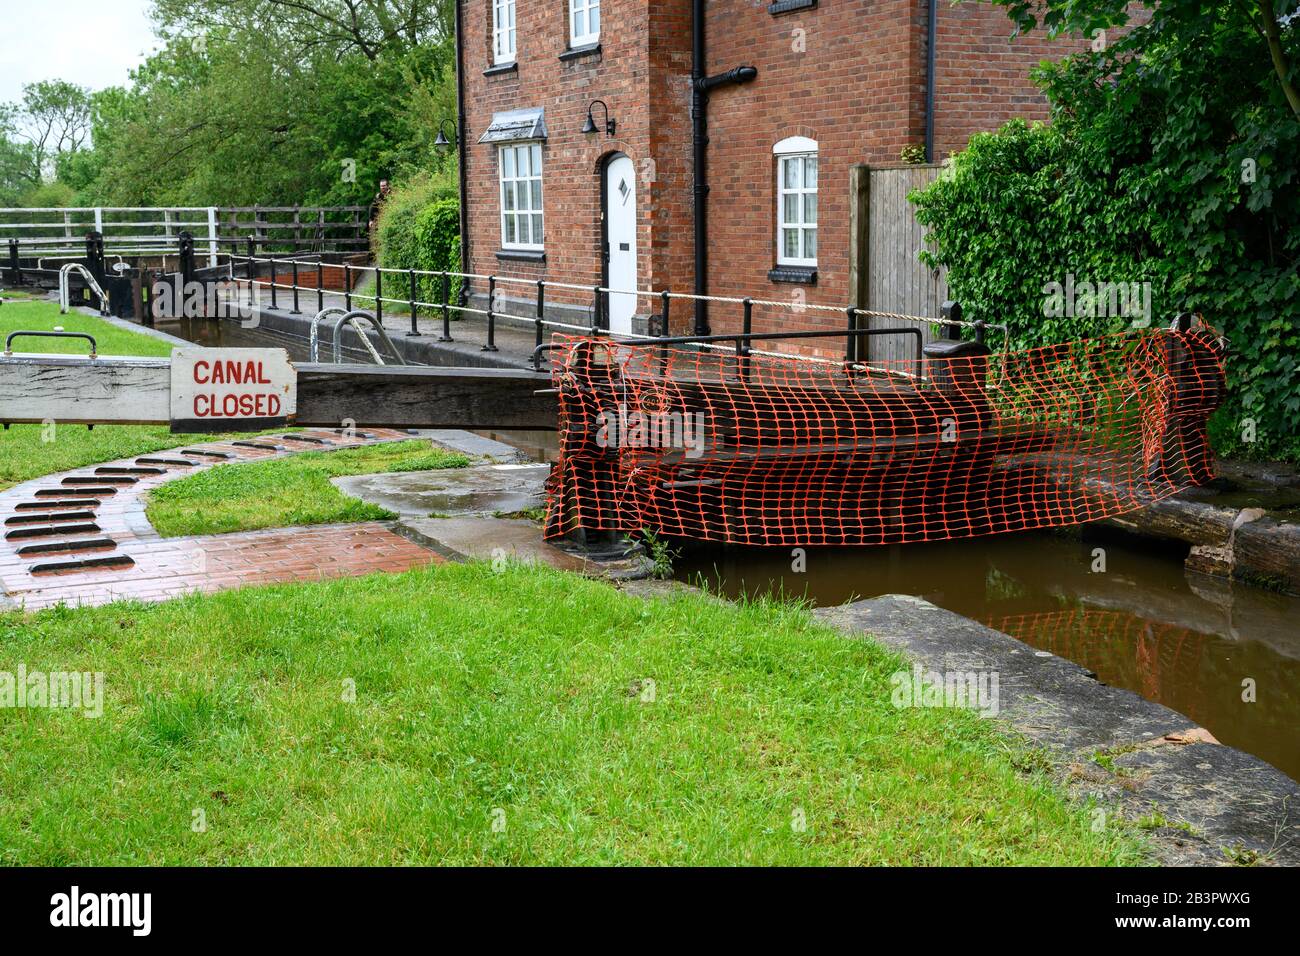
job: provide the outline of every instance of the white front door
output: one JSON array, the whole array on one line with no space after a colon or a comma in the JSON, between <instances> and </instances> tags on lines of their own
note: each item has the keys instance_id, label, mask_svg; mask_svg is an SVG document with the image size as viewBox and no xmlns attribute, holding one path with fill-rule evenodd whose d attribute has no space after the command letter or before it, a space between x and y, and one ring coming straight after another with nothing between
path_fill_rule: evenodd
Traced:
<instances>
[{"instance_id":1,"label":"white front door","mask_svg":"<svg viewBox=\"0 0 1300 956\"><path fill-rule=\"evenodd\" d=\"M637 289L637 250L636 183L635 168L631 158L620 156L607 163L605 180L606 200L606 231L609 247L608 289L625 290L633 291ZM609 330L615 333L632 333L632 317L638 310L637 295L611 291L608 296Z\"/></svg>"}]
</instances>

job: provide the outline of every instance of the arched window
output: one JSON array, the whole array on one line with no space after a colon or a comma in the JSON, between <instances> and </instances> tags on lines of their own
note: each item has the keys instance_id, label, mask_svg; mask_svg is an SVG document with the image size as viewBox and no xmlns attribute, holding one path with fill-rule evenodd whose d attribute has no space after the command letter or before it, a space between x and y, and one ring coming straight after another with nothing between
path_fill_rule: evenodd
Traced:
<instances>
[{"instance_id":1,"label":"arched window","mask_svg":"<svg viewBox=\"0 0 1300 956\"><path fill-rule=\"evenodd\" d=\"M812 267L817 266L818 146L816 141L801 135L780 140L775 146L777 185L777 265Z\"/></svg>"}]
</instances>

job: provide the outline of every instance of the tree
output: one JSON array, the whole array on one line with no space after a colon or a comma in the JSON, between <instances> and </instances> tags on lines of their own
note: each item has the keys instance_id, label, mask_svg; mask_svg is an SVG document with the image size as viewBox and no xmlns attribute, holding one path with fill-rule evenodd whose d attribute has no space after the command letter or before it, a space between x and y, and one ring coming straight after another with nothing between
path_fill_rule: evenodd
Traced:
<instances>
[{"instance_id":1,"label":"tree","mask_svg":"<svg viewBox=\"0 0 1300 956\"><path fill-rule=\"evenodd\" d=\"M1006 9L1018 32L1026 32L1042 24L1052 36L1073 32L1095 39L1100 33L1104 44L1106 31L1131 24L1135 5L1149 15L1149 22L1138 29L1119 34L1111 44L1114 49L1137 53L1150 41L1145 32L1168 36L1191 32L1208 20L1245 26L1253 37L1245 40L1254 49L1261 73L1273 72L1277 86L1296 119L1300 121L1300 88L1295 66L1300 45L1300 8L1295 0L1163 0L1133 5L1130 0L992 0Z\"/></svg>"},{"instance_id":2,"label":"tree","mask_svg":"<svg viewBox=\"0 0 1300 956\"><path fill-rule=\"evenodd\" d=\"M1239 1L1165 0L1146 22L1136 21L1121 35L1034 71L1051 104L1051 125L1015 124L976 137L933 184L913 197L937 250L927 261L948 267L949 288L971 315L1007 323L1018 345L1039 344L1116 330L1129 324L1123 316L1055 318L1044 309L1044 284L1066 280L1150 283L1153 321L1164 321L1184 310L1200 313L1227 338L1228 396L1210 426L1219 452L1300 459L1300 126L1274 70L1262 65L1268 51ZM1285 44L1294 44L1292 20L1282 25ZM1107 21L1074 19L1085 31Z\"/></svg>"},{"instance_id":3,"label":"tree","mask_svg":"<svg viewBox=\"0 0 1300 956\"><path fill-rule=\"evenodd\" d=\"M17 206L24 192L32 185L26 176L31 167L30 148L24 143L16 142L13 138L14 134L13 123L15 107L8 104L0 104L0 206Z\"/></svg>"},{"instance_id":4,"label":"tree","mask_svg":"<svg viewBox=\"0 0 1300 956\"><path fill-rule=\"evenodd\" d=\"M25 85L21 102L11 107L13 136L28 145L26 166L21 175L34 187L53 174L58 155L79 151L87 144L90 131L90 94L86 89L62 80L49 80Z\"/></svg>"},{"instance_id":5,"label":"tree","mask_svg":"<svg viewBox=\"0 0 1300 956\"><path fill-rule=\"evenodd\" d=\"M156 11L162 26L197 38L211 32L244 33L252 28L277 37L287 56L308 57L322 50L339 57L356 51L372 62L390 52L408 50L419 45L446 41L452 34L453 0L206 0L197 4L190 0L157 0Z\"/></svg>"},{"instance_id":6,"label":"tree","mask_svg":"<svg viewBox=\"0 0 1300 956\"><path fill-rule=\"evenodd\" d=\"M94 173L93 185L82 194L119 204L363 204L373 197L380 179L449 163L432 148L437 114L455 115L450 0L204 0L184 3L162 0L156 6L164 47L133 72L130 88L97 93L92 103L95 161L65 164L71 177Z\"/></svg>"}]
</instances>

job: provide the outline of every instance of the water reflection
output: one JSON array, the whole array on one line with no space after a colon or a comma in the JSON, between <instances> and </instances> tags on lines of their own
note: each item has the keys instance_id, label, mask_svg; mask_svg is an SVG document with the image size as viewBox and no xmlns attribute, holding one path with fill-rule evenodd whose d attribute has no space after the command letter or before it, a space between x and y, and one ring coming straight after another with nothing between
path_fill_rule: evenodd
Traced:
<instances>
[{"instance_id":1,"label":"water reflection","mask_svg":"<svg viewBox=\"0 0 1300 956\"><path fill-rule=\"evenodd\" d=\"M874 548L806 549L806 572L796 573L790 549L690 549L677 564L679 578L699 578L728 594L784 593L824 605L889 593L914 594L1081 664L1108 684L1124 687L1182 713L1224 742L1258 755L1298 780L1300 775L1300 600L1202 577L1186 578L1177 555L1160 554L1119 540L1078 541L1048 534L1025 534L959 542ZM1246 702L1243 681L1254 681L1256 701Z\"/></svg>"}]
</instances>

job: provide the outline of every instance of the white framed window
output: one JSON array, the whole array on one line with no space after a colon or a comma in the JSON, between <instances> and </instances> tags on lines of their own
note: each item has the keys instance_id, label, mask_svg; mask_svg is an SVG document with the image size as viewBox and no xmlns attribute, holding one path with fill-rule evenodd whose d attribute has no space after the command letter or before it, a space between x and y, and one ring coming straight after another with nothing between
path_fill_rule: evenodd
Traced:
<instances>
[{"instance_id":1,"label":"white framed window","mask_svg":"<svg viewBox=\"0 0 1300 956\"><path fill-rule=\"evenodd\" d=\"M502 245L504 249L543 250L542 159L541 144L537 142L502 145L498 150L501 193Z\"/></svg>"},{"instance_id":2,"label":"white framed window","mask_svg":"<svg viewBox=\"0 0 1300 956\"><path fill-rule=\"evenodd\" d=\"M517 39L516 22L516 0L492 0L493 6L493 62L498 65L514 62L516 58L516 43Z\"/></svg>"},{"instance_id":3,"label":"white framed window","mask_svg":"<svg viewBox=\"0 0 1300 956\"><path fill-rule=\"evenodd\" d=\"M570 0L570 46L574 48L598 43L600 35L600 0Z\"/></svg>"},{"instance_id":4,"label":"white framed window","mask_svg":"<svg viewBox=\"0 0 1300 956\"><path fill-rule=\"evenodd\" d=\"M817 264L818 181L818 147L816 142L806 137L790 137L776 144L774 151L777 163L777 265L813 267Z\"/></svg>"}]
</instances>

